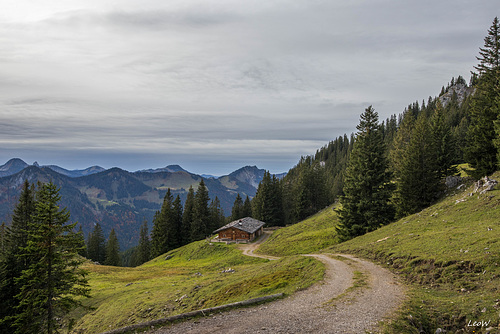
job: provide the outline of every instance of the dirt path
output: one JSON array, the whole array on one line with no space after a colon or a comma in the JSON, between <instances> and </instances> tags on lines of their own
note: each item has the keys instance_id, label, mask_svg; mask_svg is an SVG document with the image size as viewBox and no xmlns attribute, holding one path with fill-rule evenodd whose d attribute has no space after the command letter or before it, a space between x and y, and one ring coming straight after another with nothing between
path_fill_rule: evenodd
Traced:
<instances>
[{"instance_id":1,"label":"dirt path","mask_svg":"<svg viewBox=\"0 0 500 334\"><path fill-rule=\"evenodd\" d=\"M180 323L149 332L155 334L224 333L364 333L368 331L376 330L377 323L396 310L403 298L404 294L403 288L389 271L370 262L347 255L339 255L313 254L307 256L312 256L325 263L326 269L325 277L323 281L303 291L298 292L289 297L268 304L211 315L205 318ZM355 271L358 283L360 277L365 281L366 285L360 288L351 288Z\"/></svg>"},{"instance_id":2,"label":"dirt path","mask_svg":"<svg viewBox=\"0 0 500 334\"><path fill-rule=\"evenodd\" d=\"M264 233L255 241L251 243L238 245L238 248L242 251L244 255L255 257L263 258L273 260L278 260L279 258L280 257L268 256L269 255L255 254L254 252L257 248L269 238L272 233L272 232L268 231L264 231Z\"/></svg>"}]
</instances>

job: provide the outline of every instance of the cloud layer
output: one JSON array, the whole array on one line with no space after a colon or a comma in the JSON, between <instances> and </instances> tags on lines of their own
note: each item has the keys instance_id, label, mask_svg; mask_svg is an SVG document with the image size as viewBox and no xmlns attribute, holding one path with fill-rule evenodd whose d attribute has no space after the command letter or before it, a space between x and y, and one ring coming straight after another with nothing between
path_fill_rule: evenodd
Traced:
<instances>
[{"instance_id":1,"label":"cloud layer","mask_svg":"<svg viewBox=\"0 0 500 334\"><path fill-rule=\"evenodd\" d=\"M402 112L406 104L433 96L454 76L468 76L476 62L475 57L498 8L497 0L468 2L464 1L330 1L310 0L244 1L97 1L93 0L41 1L16 0L7 2L0 15L0 162L14 156L43 163L57 163L66 168L83 168L97 163L105 167L117 166L130 170L162 166L177 163L195 172L223 174L246 164L256 164L273 172L286 171L296 163L301 155L309 154L336 137L354 131L360 113L371 104L383 118Z\"/></svg>"}]
</instances>

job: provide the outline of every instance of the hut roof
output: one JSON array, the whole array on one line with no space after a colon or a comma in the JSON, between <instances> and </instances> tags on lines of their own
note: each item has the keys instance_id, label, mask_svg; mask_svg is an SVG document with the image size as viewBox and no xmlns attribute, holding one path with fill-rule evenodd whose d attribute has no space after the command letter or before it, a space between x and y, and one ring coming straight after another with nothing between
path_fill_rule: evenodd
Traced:
<instances>
[{"instance_id":1,"label":"hut roof","mask_svg":"<svg viewBox=\"0 0 500 334\"><path fill-rule=\"evenodd\" d=\"M256 219L250 217L246 217L232 222L214 231L213 233L217 233L223 230L224 230L228 229L232 227L243 231L249 233L254 233L259 230L259 229L265 225L265 223Z\"/></svg>"}]
</instances>

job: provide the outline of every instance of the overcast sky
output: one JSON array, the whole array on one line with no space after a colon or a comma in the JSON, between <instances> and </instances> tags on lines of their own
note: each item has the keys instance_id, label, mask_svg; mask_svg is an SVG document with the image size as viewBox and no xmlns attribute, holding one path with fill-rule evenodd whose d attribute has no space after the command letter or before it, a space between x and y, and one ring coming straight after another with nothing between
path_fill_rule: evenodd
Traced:
<instances>
[{"instance_id":1,"label":"overcast sky","mask_svg":"<svg viewBox=\"0 0 500 334\"><path fill-rule=\"evenodd\" d=\"M382 120L393 114L400 114L408 104L434 96L454 77L461 75L468 79L493 18L500 15L499 0L451 1L317 0L115 0L0 0L0 165L17 156L29 163L56 164L68 169L82 169L96 164L106 168L118 167L131 171L177 164L192 172L222 175L246 165L256 165L276 173L286 171L298 162L301 155L308 155L340 135L353 133L363 110L372 104Z\"/></svg>"}]
</instances>

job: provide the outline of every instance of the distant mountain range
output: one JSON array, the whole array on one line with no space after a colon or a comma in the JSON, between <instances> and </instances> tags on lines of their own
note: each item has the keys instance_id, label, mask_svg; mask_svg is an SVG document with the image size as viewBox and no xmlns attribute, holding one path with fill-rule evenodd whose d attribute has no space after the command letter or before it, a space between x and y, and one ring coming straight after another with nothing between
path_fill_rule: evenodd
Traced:
<instances>
[{"instance_id":1,"label":"distant mountain range","mask_svg":"<svg viewBox=\"0 0 500 334\"><path fill-rule=\"evenodd\" d=\"M86 236L98 221L107 235L113 227L118 236L122 250L126 249L137 244L140 226L144 220L148 221L151 232L151 222L155 212L159 209L168 188L170 188L174 196L179 195L184 203L189 187L196 189L202 178L207 186L211 200L217 196L226 215L230 215L233 203L238 193L243 199L248 195L251 199L255 195L258 185L262 179L265 171L254 166L246 166L224 176L218 177L207 175L203 176L191 173L176 164L157 169L152 169L130 172L117 168L106 169L96 166L80 170L68 170L54 165L40 166L36 163L29 165L21 159L14 158L0 167L0 220L10 224L12 211L17 202L24 180L28 180L31 183L51 181L59 187L62 198L60 205L71 210L71 221L79 221ZM283 177L284 173L277 176Z\"/></svg>"}]
</instances>

